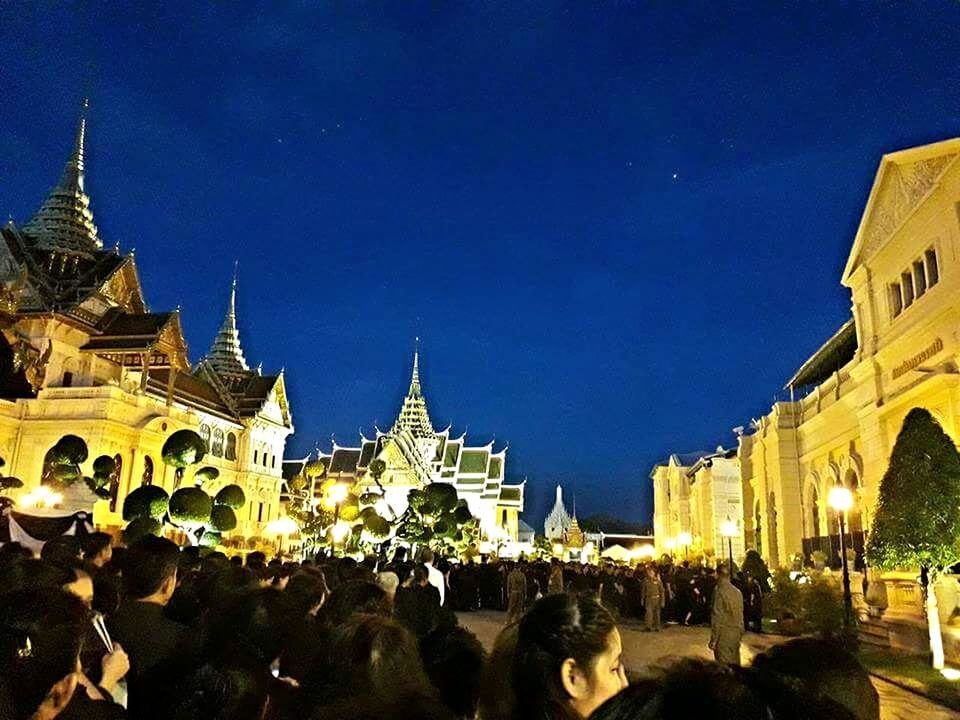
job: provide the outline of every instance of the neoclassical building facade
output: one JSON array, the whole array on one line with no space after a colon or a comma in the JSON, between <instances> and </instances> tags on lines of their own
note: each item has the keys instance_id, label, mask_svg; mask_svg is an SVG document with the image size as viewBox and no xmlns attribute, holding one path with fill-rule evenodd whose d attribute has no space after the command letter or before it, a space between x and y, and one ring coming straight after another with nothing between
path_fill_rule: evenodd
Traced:
<instances>
[{"instance_id":1,"label":"neoclassical building facade","mask_svg":"<svg viewBox=\"0 0 960 720\"><path fill-rule=\"evenodd\" d=\"M207 440L209 451L202 462L221 471L216 486L235 482L246 488L247 506L238 512L238 533L257 536L266 522L280 515L281 466L286 439L293 429L283 374L267 375L248 367L240 345L235 311L236 277L223 324L204 360L191 366L178 310L163 312L148 311L133 253L122 254L118 246L104 250L85 187L86 107L63 175L31 220L21 227L12 220L0 230L0 456L7 462L3 472L21 478L27 490L39 484L48 450L66 433L84 439L91 455L82 470L88 475L95 456L110 455L118 465L110 484L111 498L97 503L94 520L102 526L119 526L125 494L145 483L173 487L173 471L162 463L161 448L168 435L185 427L196 431Z\"/></svg>"},{"instance_id":2,"label":"neoclassical building facade","mask_svg":"<svg viewBox=\"0 0 960 720\"><path fill-rule=\"evenodd\" d=\"M882 159L840 281L851 293L851 316L798 370L784 387L788 399L777 403L739 436L737 452L743 496L743 538L747 548L756 548L772 565L789 565L796 553L808 557L816 550L837 554L838 520L825 501L832 485L845 485L854 492L855 506L848 517L852 540L859 552L870 526L880 484L904 418L912 407L928 408L955 441L960 441L960 261L960 161L960 138L887 154ZM653 471L657 532L668 536L691 526L680 511L679 527L665 512L672 501L659 477L669 473Z\"/></svg>"}]
</instances>

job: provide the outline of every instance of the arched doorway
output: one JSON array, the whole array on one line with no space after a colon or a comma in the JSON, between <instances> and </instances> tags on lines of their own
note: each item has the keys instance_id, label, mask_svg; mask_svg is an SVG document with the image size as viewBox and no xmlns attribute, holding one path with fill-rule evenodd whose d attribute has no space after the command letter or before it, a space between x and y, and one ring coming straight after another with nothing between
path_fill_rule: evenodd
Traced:
<instances>
[{"instance_id":1,"label":"arched doorway","mask_svg":"<svg viewBox=\"0 0 960 720\"><path fill-rule=\"evenodd\" d=\"M120 485L120 481L122 476L122 469L123 463L121 455L119 453L114 456L115 465L114 470L110 477L109 489L110 495L110 504L109 506L110 512L115 512L117 508Z\"/></svg>"},{"instance_id":2,"label":"arched doorway","mask_svg":"<svg viewBox=\"0 0 960 720\"><path fill-rule=\"evenodd\" d=\"M859 478L857 474L853 469L849 469L845 474L843 484L852 494L854 498L854 502L853 506L847 515L847 522L848 532L863 532L863 523L862 516L863 508L862 497Z\"/></svg>"},{"instance_id":3,"label":"arched doorway","mask_svg":"<svg viewBox=\"0 0 960 720\"><path fill-rule=\"evenodd\" d=\"M144 457L144 469L141 480L141 486L153 485L154 475L154 463L151 457L148 455Z\"/></svg>"},{"instance_id":4,"label":"arched doorway","mask_svg":"<svg viewBox=\"0 0 960 720\"><path fill-rule=\"evenodd\" d=\"M820 493L815 482L810 482L807 489L806 506L805 533L808 538L817 538L821 536L821 512Z\"/></svg>"}]
</instances>

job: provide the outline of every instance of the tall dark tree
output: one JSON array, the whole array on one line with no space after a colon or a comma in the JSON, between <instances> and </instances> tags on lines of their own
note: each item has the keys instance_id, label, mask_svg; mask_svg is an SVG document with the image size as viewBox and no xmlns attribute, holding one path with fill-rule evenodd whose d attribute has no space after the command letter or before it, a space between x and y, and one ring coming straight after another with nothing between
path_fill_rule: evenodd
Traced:
<instances>
[{"instance_id":1,"label":"tall dark tree","mask_svg":"<svg viewBox=\"0 0 960 720\"><path fill-rule=\"evenodd\" d=\"M939 618L934 587L943 570L960 560L960 455L951 439L927 410L915 407L907 414L893 449L889 466L880 484L877 508L867 548L868 562L881 569L921 567L933 665L942 669L944 661Z\"/></svg>"}]
</instances>

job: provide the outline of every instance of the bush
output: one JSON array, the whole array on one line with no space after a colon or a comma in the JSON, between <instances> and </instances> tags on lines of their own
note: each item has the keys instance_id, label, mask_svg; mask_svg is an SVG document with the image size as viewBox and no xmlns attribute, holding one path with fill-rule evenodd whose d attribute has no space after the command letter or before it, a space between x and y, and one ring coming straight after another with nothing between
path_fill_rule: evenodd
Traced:
<instances>
[{"instance_id":1,"label":"bush","mask_svg":"<svg viewBox=\"0 0 960 720\"><path fill-rule=\"evenodd\" d=\"M160 522L150 517L139 517L132 520L123 531L123 537L124 541L128 546L134 543L138 540L148 535L160 536L162 526Z\"/></svg>"},{"instance_id":2,"label":"bush","mask_svg":"<svg viewBox=\"0 0 960 720\"><path fill-rule=\"evenodd\" d=\"M458 496L456 490L452 484L440 482L434 482L425 487L424 492L429 503L437 509L443 511L452 510L457 506L458 500Z\"/></svg>"},{"instance_id":3,"label":"bush","mask_svg":"<svg viewBox=\"0 0 960 720\"><path fill-rule=\"evenodd\" d=\"M803 607L801 591L801 587L795 580L791 579L789 571L780 568L773 576L773 590L763 599L763 609L765 615L774 619L781 623L785 620L800 619L803 615Z\"/></svg>"},{"instance_id":4,"label":"bush","mask_svg":"<svg viewBox=\"0 0 960 720\"><path fill-rule=\"evenodd\" d=\"M216 480L220 474L218 469L211 466L205 466L195 471L194 476L195 483L199 485Z\"/></svg>"},{"instance_id":5,"label":"bush","mask_svg":"<svg viewBox=\"0 0 960 720\"><path fill-rule=\"evenodd\" d=\"M94 475L109 477L116 471L116 461L111 457L107 455L101 455L94 460L93 467Z\"/></svg>"},{"instance_id":6,"label":"bush","mask_svg":"<svg viewBox=\"0 0 960 720\"><path fill-rule=\"evenodd\" d=\"M228 532L236 528L237 524L237 518L232 508L222 504L214 506L210 514L210 521L209 526L214 530L220 533Z\"/></svg>"},{"instance_id":7,"label":"bush","mask_svg":"<svg viewBox=\"0 0 960 720\"><path fill-rule=\"evenodd\" d=\"M843 632L844 612L842 589L839 583L832 582L821 575L802 587L802 595L805 625L808 630L824 636L838 636Z\"/></svg>"},{"instance_id":8,"label":"bush","mask_svg":"<svg viewBox=\"0 0 960 720\"><path fill-rule=\"evenodd\" d=\"M213 503L212 498L200 488L192 487L178 489L170 498L168 513L174 522L186 524L206 524L210 519Z\"/></svg>"},{"instance_id":9,"label":"bush","mask_svg":"<svg viewBox=\"0 0 960 720\"><path fill-rule=\"evenodd\" d=\"M208 531L203 533L198 542L199 546L205 548L213 548L220 544L222 538L221 537L220 533Z\"/></svg>"},{"instance_id":10,"label":"bush","mask_svg":"<svg viewBox=\"0 0 960 720\"><path fill-rule=\"evenodd\" d=\"M86 461L88 454L88 449L86 444L80 437L73 435L65 435L58 441L54 447L58 462L64 464L68 463L78 465Z\"/></svg>"},{"instance_id":11,"label":"bush","mask_svg":"<svg viewBox=\"0 0 960 720\"><path fill-rule=\"evenodd\" d=\"M157 486L147 485L138 488L128 494L123 504L123 520L132 521L139 518L151 518L159 522L167 512L170 499L166 491Z\"/></svg>"},{"instance_id":12,"label":"bush","mask_svg":"<svg viewBox=\"0 0 960 720\"><path fill-rule=\"evenodd\" d=\"M246 504L246 500L244 491L239 485L233 484L221 489L217 494L214 501L215 505L221 505L229 507L235 510L240 509Z\"/></svg>"},{"instance_id":13,"label":"bush","mask_svg":"<svg viewBox=\"0 0 960 720\"><path fill-rule=\"evenodd\" d=\"M166 465L177 468L184 468L201 461L207 451L206 444L197 432L185 429L174 432L165 442L162 448L162 455L163 461Z\"/></svg>"}]
</instances>

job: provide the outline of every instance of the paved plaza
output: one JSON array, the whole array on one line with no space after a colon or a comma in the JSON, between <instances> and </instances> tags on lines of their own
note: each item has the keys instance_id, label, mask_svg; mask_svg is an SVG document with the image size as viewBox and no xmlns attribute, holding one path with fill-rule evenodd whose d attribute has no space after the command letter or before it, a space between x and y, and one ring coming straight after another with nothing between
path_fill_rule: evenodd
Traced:
<instances>
[{"instance_id":1,"label":"paved plaza","mask_svg":"<svg viewBox=\"0 0 960 720\"><path fill-rule=\"evenodd\" d=\"M704 627L688 627L668 626L662 633L645 633L638 625L627 623L620 627L628 672L641 673L649 666L678 657L713 658L708 648L709 630ZM956 720L960 715L889 683L873 678L881 699L881 719L886 720ZM488 651L505 622L505 613L484 611L473 613L460 613L459 618L461 623L475 633ZM751 634L745 637L743 657L746 664L757 654L778 641L775 636Z\"/></svg>"}]
</instances>

